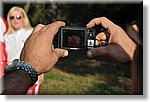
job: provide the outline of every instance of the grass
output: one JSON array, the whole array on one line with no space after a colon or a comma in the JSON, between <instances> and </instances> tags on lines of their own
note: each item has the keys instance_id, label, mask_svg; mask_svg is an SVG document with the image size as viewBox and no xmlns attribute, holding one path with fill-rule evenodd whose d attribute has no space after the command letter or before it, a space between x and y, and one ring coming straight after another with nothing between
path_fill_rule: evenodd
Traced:
<instances>
[{"instance_id":1,"label":"grass","mask_svg":"<svg viewBox=\"0 0 150 102\"><path fill-rule=\"evenodd\" d=\"M45 74L45 82L42 84L41 89L41 94L63 95L69 94L78 95L90 95L88 94L97 95L106 95L127 94L131 94L131 79L128 78L124 76L121 76L120 74L115 67L113 60L103 57L101 57L93 59L87 59L84 51L78 52L73 51L72 53L71 51L69 57L60 59L58 63L54 66L53 70L48 73ZM126 65L124 69L121 65L123 71L129 74L129 67L126 67Z\"/></svg>"}]
</instances>

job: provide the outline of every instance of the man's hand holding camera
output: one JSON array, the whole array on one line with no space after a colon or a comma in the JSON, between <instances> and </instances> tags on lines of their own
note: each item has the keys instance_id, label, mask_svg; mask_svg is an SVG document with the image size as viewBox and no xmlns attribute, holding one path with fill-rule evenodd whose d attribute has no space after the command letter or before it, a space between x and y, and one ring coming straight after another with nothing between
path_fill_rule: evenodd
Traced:
<instances>
[{"instance_id":1,"label":"man's hand holding camera","mask_svg":"<svg viewBox=\"0 0 150 102\"><path fill-rule=\"evenodd\" d=\"M44 25L40 24L36 26L30 37L28 38L22 51L21 58L21 60L23 60L27 62L33 66L37 70L38 74L39 75L46 72L50 71L53 66L58 60L59 57L64 57L68 55L68 51L67 50L59 49L55 49L52 47L53 41L53 39L60 27L65 26L65 23L60 21L58 21L48 25Z\"/></svg>"},{"instance_id":2,"label":"man's hand holding camera","mask_svg":"<svg viewBox=\"0 0 150 102\"><path fill-rule=\"evenodd\" d=\"M92 20L87 24L87 28L91 28L97 25L101 25L107 30L104 32L99 33L95 38L100 40L101 43L101 41L105 41L109 43L108 46L105 46L94 48L88 51L87 54L89 57L100 56L100 55L103 56L109 56L113 58L122 63L126 63L131 61L132 60L133 60L134 53L136 46L136 45L129 37L122 28L116 25L112 22L106 18L104 17L100 17L102 18L96 18ZM99 42L95 43L98 44L98 43ZM109 40L108 38L109 36Z\"/></svg>"}]
</instances>

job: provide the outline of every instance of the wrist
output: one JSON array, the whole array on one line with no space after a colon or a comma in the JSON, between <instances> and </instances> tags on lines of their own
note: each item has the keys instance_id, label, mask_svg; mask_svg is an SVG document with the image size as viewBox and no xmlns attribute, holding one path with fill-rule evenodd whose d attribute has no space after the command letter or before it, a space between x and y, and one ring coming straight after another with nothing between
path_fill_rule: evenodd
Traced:
<instances>
[{"instance_id":1,"label":"wrist","mask_svg":"<svg viewBox=\"0 0 150 102\"><path fill-rule=\"evenodd\" d=\"M20 57L20 60L25 62L32 66L36 71L38 76L39 75L41 74L39 68L40 70L41 65L40 67L41 63L38 59L39 58L35 58L36 60L33 59L28 57L29 58L24 57Z\"/></svg>"},{"instance_id":2,"label":"wrist","mask_svg":"<svg viewBox=\"0 0 150 102\"><path fill-rule=\"evenodd\" d=\"M24 61L20 61L19 59L16 59L12 61L5 69L5 74L11 73L17 71L22 70L29 74L30 78L31 78L32 84L30 85L34 85L36 82L38 78L38 75L36 70L29 64Z\"/></svg>"}]
</instances>

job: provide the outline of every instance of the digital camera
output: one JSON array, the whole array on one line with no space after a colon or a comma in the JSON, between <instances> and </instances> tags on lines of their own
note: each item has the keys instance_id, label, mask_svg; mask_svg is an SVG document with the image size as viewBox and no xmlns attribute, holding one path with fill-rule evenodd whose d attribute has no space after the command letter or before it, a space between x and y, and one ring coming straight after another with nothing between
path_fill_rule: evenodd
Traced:
<instances>
[{"instance_id":1,"label":"digital camera","mask_svg":"<svg viewBox=\"0 0 150 102\"><path fill-rule=\"evenodd\" d=\"M95 39L96 33L95 29L89 29L85 27L61 27L59 32L58 39L58 47L63 49L72 50L86 50L91 49L95 47Z\"/></svg>"}]
</instances>

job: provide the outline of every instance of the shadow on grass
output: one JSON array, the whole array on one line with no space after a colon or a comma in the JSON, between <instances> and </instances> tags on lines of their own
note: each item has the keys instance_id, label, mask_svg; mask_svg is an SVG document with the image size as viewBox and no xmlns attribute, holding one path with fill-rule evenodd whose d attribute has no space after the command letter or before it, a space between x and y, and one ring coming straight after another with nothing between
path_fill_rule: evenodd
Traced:
<instances>
[{"instance_id":1,"label":"shadow on grass","mask_svg":"<svg viewBox=\"0 0 150 102\"><path fill-rule=\"evenodd\" d=\"M65 58L61 58L56 65L57 68L68 73L71 73L80 75L84 76L88 74L111 74L120 75L120 74L116 67L115 60L109 59L111 58L103 57L99 57L91 59L87 58L86 53L86 51L70 51L69 54L69 56ZM121 71L126 72L124 73L130 74L130 68L128 64L128 66L124 65L120 65Z\"/></svg>"},{"instance_id":2,"label":"shadow on grass","mask_svg":"<svg viewBox=\"0 0 150 102\"><path fill-rule=\"evenodd\" d=\"M99 57L92 59L88 59L86 56L86 51L70 51L69 56L65 58L61 58L55 66L56 69L50 72L45 75L46 81L42 85L41 94L60 95L127 95L131 94L131 79L129 79L125 77L119 76L121 75L117 69L115 63L115 61L109 58L105 57ZM124 72L130 74L130 68L129 66L125 66L119 65L120 69Z\"/></svg>"},{"instance_id":3,"label":"shadow on grass","mask_svg":"<svg viewBox=\"0 0 150 102\"><path fill-rule=\"evenodd\" d=\"M96 95L100 94L98 95L128 95L132 94L131 91L131 80L129 79L117 77L114 75L106 75L102 77L105 77L105 79L101 79L101 78L98 80L102 80L106 82L104 83L93 83L93 87L90 89L89 90L86 94Z\"/></svg>"}]
</instances>

